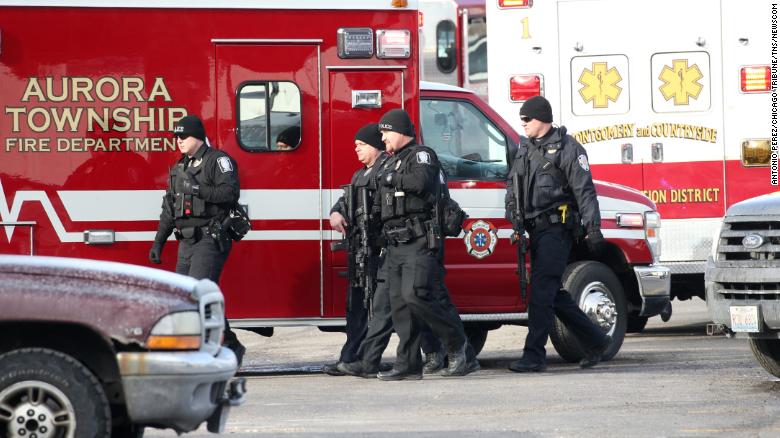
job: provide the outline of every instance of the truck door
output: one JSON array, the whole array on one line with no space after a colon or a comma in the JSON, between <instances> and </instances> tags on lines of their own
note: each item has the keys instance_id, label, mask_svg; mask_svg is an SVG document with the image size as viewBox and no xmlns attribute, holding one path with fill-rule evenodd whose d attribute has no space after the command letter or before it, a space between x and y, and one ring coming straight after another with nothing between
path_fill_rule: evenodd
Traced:
<instances>
[{"instance_id":1,"label":"truck door","mask_svg":"<svg viewBox=\"0 0 780 438\"><path fill-rule=\"evenodd\" d=\"M355 153L354 136L358 129L368 123L377 123L384 113L394 108L403 108L404 97L404 69L389 66L381 69L357 66L348 68L338 67L328 67L328 77L330 104L328 111L330 121L329 126L331 149L325 153L330 153L328 178L332 185L330 202L326 203L328 210L343 193L339 186L349 183L351 175L362 166ZM347 288L347 266L346 251L331 252L329 273L332 294L325 296L325 310L335 316L343 316L345 312L345 296ZM336 232L332 232L332 238L341 238Z\"/></svg>"},{"instance_id":2,"label":"truck door","mask_svg":"<svg viewBox=\"0 0 780 438\"><path fill-rule=\"evenodd\" d=\"M663 242L662 261L706 260L716 222L724 213L724 155L721 87L722 79L721 63L720 10L716 4L703 0L681 2L672 0L661 0L651 4L625 1L559 2L559 20L562 121L588 151L596 178L628 185L643 191L656 203L664 221L661 232ZM672 17L686 17L683 22Z\"/></svg>"},{"instance_id":3,"label":"truck door","mask_svg":"<svg viewBox=\"0 0 780 438\"><path fill-rule=\"evenodd\" d=\"M451 195L470 216L464 224L465 234L458 238L447 238L445 262L447 269L446 280L455 304L462 313L515 312L522 306L518 290L517 261L516 247L509 244L510 229L506 229L504 199L506 191L507 159L510 150L516 151L516 140L507 134L507 127L494 122L501 119L475 94L470 93L426 92L421 99L420 108L421 137L424 144L434 149L448 176Z\"/></svg>"},{"instance_id":4,"label":"truck door","mask_svg":"<svg viewBox=\"0 0 780 438\"><path fill-rule=\"evenodd\" d=\"M227 296L227 313L232 318L262 317L267 318L294 318L319 317L323 314L321 257L322 199L320 126L319 117L319 47L314 43L263 40L262 44L240 43L216 40L216 108L194 108L191 113L216 111L217 131L215 140L218 147L231 155L238 163L241 187L241 203L246 205L254 227L245 239L235 245L222 276L222 287Z\"/></svg>"}]
</instances>

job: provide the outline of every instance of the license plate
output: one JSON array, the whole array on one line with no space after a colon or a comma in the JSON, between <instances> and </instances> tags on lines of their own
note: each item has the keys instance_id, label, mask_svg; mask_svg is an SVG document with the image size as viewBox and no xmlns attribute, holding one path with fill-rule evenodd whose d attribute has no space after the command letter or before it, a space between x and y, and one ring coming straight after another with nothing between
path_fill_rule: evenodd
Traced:
<instances>
[{"instance_id":1,"label":"license plate","mask_svg":"<svg viewBox=\"0 0 780 438\"><path fill-rule=\"evenodd\" d=\"M759 319L758 306L730 306L731 328L732 332L743 332L754 333L759 332Z\"/></svg>"}]
</instances>

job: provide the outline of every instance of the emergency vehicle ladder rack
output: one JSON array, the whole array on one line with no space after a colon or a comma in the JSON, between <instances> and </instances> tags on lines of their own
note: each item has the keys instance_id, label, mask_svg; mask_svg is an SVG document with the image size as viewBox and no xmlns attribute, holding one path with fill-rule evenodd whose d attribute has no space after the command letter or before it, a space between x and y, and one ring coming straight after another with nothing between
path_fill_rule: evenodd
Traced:
<instances>
[{"instance_id":1,"label":"emergency vehicle ladder rack","mask_svg":"<svg viewBox=\"0 0 780 438\"><path fill-rule=\"evenodd\" d=\"M30 227L30 256L34 256L34 227L38 223L34 221L12 221L6 222L0 221L0 226L6 227L11 226L26 226Z\"/></svg>"}]
</instances>

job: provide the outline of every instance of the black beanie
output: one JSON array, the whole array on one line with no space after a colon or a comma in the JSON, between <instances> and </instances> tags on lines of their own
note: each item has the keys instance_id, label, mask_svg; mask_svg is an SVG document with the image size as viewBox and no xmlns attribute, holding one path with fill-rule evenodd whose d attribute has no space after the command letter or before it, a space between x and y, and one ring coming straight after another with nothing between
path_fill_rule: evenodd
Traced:
<instances>
[{"instance_id":1,"label":"black beanie","mask_svg":"<svg viewBox=\"0 0 780 438\"><path fill-rule=\"evenodd\" d=\"M382 139L382 135L378 128L378 124L372 123L373 124L368 124L360 128L355 135L355 140L359 140L379 150L385 150L385 145Z\"/></svg>"},{"instance_id":2,"label":"black beanie","mask_svg":"<svg viewBox=\"0 0 780 438\"><path fill-rule=\"evenodd\" d=\"M204 141L206 136L204 127L200 119L197 116L189 115L184 117L175 123L173 134L176 135L182 135L191 136Z\"/></svg>"},{"instance_id":3,"label":"black beanie","mask_svg":"<svg viewBox=\"0 0 780 438\"><path fill-rule=\"evenodd\" d=\"M379 125L379 131L393 131L411 137L415 137L416 135L414 130L414 126L407 112L402 109L393 109L384 114L380 120Z\"/></svg>"},{"instance_id":4,"label":"black beanie","mask_svg":"<svg viewBox=\"0 0 780 438\"><path fill-rule=\"evenodd\" d=\"M285 129L279 133L275 141L284 143L289 146L295 148L300 142L300 127L296 126L292 126Z\"/></svg>"},{"instance_id":5,"label":"black beanie","mask_svg":"<svg viewBox=\"0 0 780 438\"><path fill-rule=\"evenodd\" d=\"M523 104L519 113L521 117L525 116L546 123L552 123L553 119L551 106L548 100L541 96L534 96Z\"/></svg>"}]
</instances>

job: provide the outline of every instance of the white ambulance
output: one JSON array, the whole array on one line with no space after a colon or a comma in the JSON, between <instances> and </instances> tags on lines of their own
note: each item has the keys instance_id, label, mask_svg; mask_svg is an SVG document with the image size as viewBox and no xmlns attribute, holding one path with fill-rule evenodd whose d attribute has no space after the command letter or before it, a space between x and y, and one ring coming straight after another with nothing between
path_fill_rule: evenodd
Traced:
<instances>
[{"instance_id":1,"label":"white ambulance","mask_svg":"<svg viewBox=\"0 0 780 438\"><path fill-rule=\"evenodd\" d=\"M487 18L490 23L488 60L490 105L522 133L518 111L525 100L540 93L552 102L555 122L564 126L587 149L595 178L630 186L642 191L655 202L662 217L660 262L672 269L672 295L680 299L704 295L703 273L708 254L726 208L738 201L778 189L770 176L770 99L772 72L770 65L772 4L767 0L736 1L720 0L573 0L487 0Z\"/></svg>"},{"instance_id":2,"label":"white ambulance","mask_svg":"<svg viewBox=\"0 0 780 438\"><path fill-rule=\"evenodd\" d=\"M487 26L485 10L485 0L418 0L419 18L420 73L423 80L458 86L474 91L487 102L488 96L487 51Z\"/></svg>"}]
</instances>

